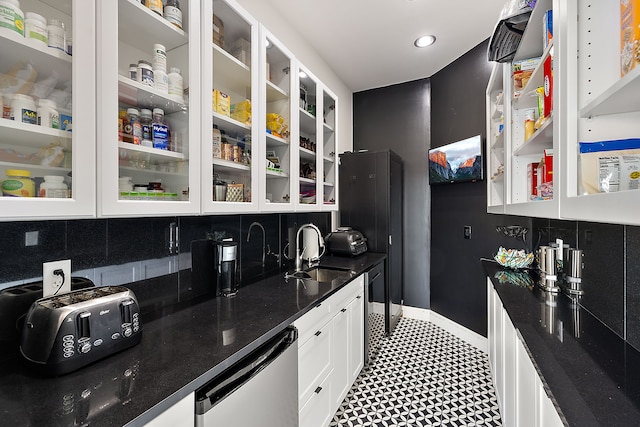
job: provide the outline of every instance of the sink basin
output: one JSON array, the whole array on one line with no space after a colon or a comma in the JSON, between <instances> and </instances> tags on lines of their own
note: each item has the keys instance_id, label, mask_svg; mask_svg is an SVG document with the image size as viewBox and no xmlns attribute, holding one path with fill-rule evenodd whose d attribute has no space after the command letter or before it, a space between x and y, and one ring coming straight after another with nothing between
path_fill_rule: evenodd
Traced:
<instances>
[{"instance_id":1,"label":"sink basin","mask_svg":"<svg viewBox=\"0 0 640 427\"><path fill-rule=\"evenodd\" d=\"M295 272L287 276L287 277L320 282L331 282L334 280L347 280L352 276L348 270L340 270L331 268L319 267L315 267L301 272Z\"/></svg>"}]
</instances>

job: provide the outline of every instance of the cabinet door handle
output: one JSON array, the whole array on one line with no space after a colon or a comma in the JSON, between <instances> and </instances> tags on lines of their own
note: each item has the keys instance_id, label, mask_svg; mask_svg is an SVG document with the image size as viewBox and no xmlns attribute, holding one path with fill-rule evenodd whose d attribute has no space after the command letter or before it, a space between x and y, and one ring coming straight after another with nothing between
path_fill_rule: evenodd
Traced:
<instances>
[{"instance_id":1,"label":"cabinet door handle","mask_svg":"<svg viewBox=\"0 0 640 427\"><path fill-rule=\"evenodd\" d=\"M347 310L348 309L345 308L341 309L341 313L342 311L343 313L347 311Z\"/></svg>"},{"instance_id":2,"label":"cabinet door handle","mask_svg":"<svg viewBox=\"0 0 640 427\"><path fill-rule=\"evenodd\" d=\"M355 298L357 299L361 299L362 297L362 295L359 295Z\"/></svg>"},{"instance_id":3,"label":"cabinet door handle","mask_svg":"<svg viewBox=\"0 0 640 427\"><path fill-rule=\"evenodd\" d=\"M322 333L320 330L319 330L313 335L318 336Z\"/></svg>"},{"instance_id":4,"label":"cabinet door handle","mask_svg":"<svg viewBox=\"0 0 640 427\"><path fill-rule=\"evenodd\" d=\"M322 303L320 303L316 305L315 308L319 308L320 307Z\"/></svg>"},{"instance_id":5,"label":"cabinet door handle","mask_svg":"<svg viewBox=\"0 0 640 427\"><path fill-rule=\"evenodd\" d=\"M322 389L322 387L318 386L314 391L314 393L319 394Z\"/></svg>"}]
</instances>

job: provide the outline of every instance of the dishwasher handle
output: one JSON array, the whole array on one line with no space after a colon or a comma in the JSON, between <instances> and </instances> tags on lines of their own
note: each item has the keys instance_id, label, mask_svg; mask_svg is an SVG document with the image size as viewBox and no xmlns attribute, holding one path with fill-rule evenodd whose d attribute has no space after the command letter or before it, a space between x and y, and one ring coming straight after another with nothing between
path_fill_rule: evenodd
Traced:
<instances>
[{"instance_id":1,"label":"dishwasher handle","mask_svg":"<svg viewBox=\"0 0 640 427\"><path fill-rule=\"evenodd\" d=\"M253 378L279 356L297 340L297 329L291 325L284 331L229 368L221 374L196 391L196 409L198 414L204 414L227 396L232 393Z\"/></svg>"}]
</instances>

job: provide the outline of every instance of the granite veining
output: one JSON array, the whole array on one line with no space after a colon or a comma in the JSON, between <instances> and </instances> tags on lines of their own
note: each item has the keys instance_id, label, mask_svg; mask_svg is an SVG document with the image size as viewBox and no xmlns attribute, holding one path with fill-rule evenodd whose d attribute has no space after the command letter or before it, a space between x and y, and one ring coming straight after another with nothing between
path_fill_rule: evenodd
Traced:
<instances>
[{"instance_id":1,"label":"granite veining","mask_svg":"<svg viewBox=\"0 0 640 427\"><path fill-rule=\"evenodd\" d=\"M492 282L510 319L524 343L551 399L570 426L625 426L638 425L640 418L640 353L581 305L581 301L563 294L551 294L543 291L538 287L528 288L509 281L502 283L495 276L503 270L496 262L482 260L485 272Z\"/></svg>"},{"instance_id":2,"label":"granite veining","mask_svg":"<svg viewBox=\"0 0 640 427\"><path fill-rule=\"evenodd\" d=\"M158 287L151 294L142 289L144 282L136 282L138 299L148 312L142 316L143 335L140 344L64 376L51 378L35 375L23 365L17 351L5 357L0 364L0 409L2 424L28 426L50 425L65 426L87 425L92 426L141 426L152 419L275 335L318 303L346 284L342 282L320 283L316 286L305 286L301 280L285 280L282 273L241 288L234 298L213 298L205 296L171 305L159 302ZM386 255L367 253L355 258L323 257L323 265L352 270L352 279L383 259ZM174 278L166 281L168 289L173 288ZM145 305L145 299L149 299L152 303Z\"/></svg>"}]
</instances>

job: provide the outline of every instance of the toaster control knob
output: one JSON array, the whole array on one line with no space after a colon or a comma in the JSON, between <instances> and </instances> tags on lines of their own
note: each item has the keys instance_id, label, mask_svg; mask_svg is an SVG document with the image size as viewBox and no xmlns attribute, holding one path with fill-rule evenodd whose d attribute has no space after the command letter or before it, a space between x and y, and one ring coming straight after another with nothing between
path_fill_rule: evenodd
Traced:
<instances>
[{"instance_id":1,"label":"toaster control knob","mask_svg":"<svg viewBox=\"0 0 640 427\"><path fill-rule=\"evenodd\" d=\"M77 336L79 342L83 338L90 338L90 321L91 312L83 312L78 315L77 320Z\"/></svg>"},{"instance_id":2,"label":"toaster control knob","mask_svg":"<svg viewBox=\"0 0 640 427\"><path fill-rule=\"evenodd\" d=\"M82 343L80 346L80 352L83 353L88 353L91 349L91 343L87 341L87 342Z\"/></svg>"}]
</instances>

